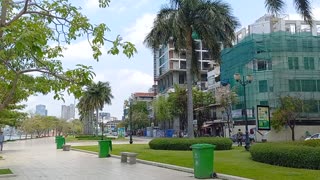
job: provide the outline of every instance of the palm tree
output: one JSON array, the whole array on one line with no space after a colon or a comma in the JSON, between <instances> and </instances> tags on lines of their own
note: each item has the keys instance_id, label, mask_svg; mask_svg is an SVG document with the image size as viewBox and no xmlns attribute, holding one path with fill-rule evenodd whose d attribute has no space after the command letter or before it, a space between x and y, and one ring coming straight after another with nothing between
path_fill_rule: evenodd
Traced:
<instances>
[{"instance_id":1,"label":"palm tree","mask_svg":"<svg viewBox=\"0 0 320 180\"><path fill-rule=\"evenodd\" d=\"M207 46L210 50L211 54L214 59L219 60L221 44L228 47L232 45L232 41L235 39L234 30L239 25L238 21L231 13L231 9L229 5L218 0L171 0L168 6L161 9L156 18L151 32L145 38L144 43L149 47L156 50L160 45L172 43L177 50L186 49L186 69L188 97L188 135L191 139L194 137L192 120L193 122L192 78L193 80L192 71L192 64L198 64L191 61L196 59L193 53L194 45L192 35L195 32Z\"/></svg>"},{"instance_id":2,"label":"palm tree","mask_svg":"<svg viewBox=\"0 0 320 180\"><path fill-rule=\"evenodd\" d=\"M311 5L310 0L295 0L292 2L294 2L296 10L304 19L308 24L312 25L312 23L313 17L312 19ZM265 5L268 11L274 14L278 14L282 12L285 5L285 4L284 0L265 0Z\"/></svg>"},{"instance_id":3,"label":"palm tree","mask_svg":"<svg viewBox=\"0 0 320 180\"><path fill-rule=\"evenodd\" d=\"M79 109L80 119L84 125L84 134L93 134L93 120L94 112L93 114L94 108L91 103L90 105L88 102L89 95L87 91L86 91L81 97L78 104L77 105L78 111Z\"/></svg>"},{"instance_id":4,"label":"palm tree","mask_svg":"<svg viewBox=\"0 0 320 180\"><path fill-rule=\"evenodd\" d=\"M83 111L83 115L88 114L86 115L90 116L91 112L96 111L96 122L95 120L96 128L96 135L98 135L98 128L99 110L102 110L105 104L107 104L111 105L111 100L113 96L111 92L111 88L109 84L109 82L101 82L99 81L98 83L94 83L87 87L87 88L84 94L81 98L79 102L78 107L80 107L80 112ZM103 133L104 129L103 122L102 123L102 140L103 138Z\"/></svg>"}]
</instances>

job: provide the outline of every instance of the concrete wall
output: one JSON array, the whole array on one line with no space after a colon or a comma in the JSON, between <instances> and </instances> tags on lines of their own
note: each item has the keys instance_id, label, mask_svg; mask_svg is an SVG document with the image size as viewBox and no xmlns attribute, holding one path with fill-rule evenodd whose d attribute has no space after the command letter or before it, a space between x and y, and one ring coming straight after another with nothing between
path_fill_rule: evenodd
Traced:
<instances>
[{"instance_id":1,"label":"concrete wall","mask_svg":"<svg viewBox=\"0 0 320 180\"><path fill-rule=\"evenodd\" d=\"M283 128L280 132L276 132L275 130L267 131L259 131L263 134L266 134L265 137L267 140L268 141L274 142L279 141L291 141L291 130L288 126L287 128ZM295 130L295 140L304 140L305 138L305 132L308 131L311 135L320 132L320 126L300 126L296 125ZM237 134L239 128L242 132L245 133L245 126L235 126L233 129L233 134ZM262 138L262 136L258 133L256 131L256 141L261 142ZM255 128L255 125L251 125L253 126L248 126L248 129Z\"/></svg>"}]
</instances>

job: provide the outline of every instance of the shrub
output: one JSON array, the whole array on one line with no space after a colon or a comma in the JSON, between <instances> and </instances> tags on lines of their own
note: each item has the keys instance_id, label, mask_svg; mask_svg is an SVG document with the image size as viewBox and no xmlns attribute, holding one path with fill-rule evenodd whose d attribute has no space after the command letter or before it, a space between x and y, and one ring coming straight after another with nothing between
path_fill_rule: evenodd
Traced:
<instances>
[{"instance_id":1,"label":"shrub","mask_svg":"<svg viewBox=\"0 0 320 180\"><path fill-rule=\"evenodd\" d=\"M306 146L316 147L320 147L320 139L310 139L312 140L302 141L302 144Z\"/></svg>"},{"instance_id":2,"label":"shrub","mask_svg":"<svg viewBox=\"0 0 320 180\"><path fill-rule=\"evenodd\" d=\"M77 139L80 140L101 140L101 136L87 135L78 135L74 137ZM105 141L107 139L115 139L113 136L112 138L110 137L104 136Z\"/></svg>"},{"instance_id":3,"label":"shrub","mask_svg":"<svg viewBox=\"0 0 320 180\"><path fill-rule=\"evenodd\" d=\"M228 138L214 137L210 137L208 138L205 137L201 138L190 139L186 138L156 138L154 139L149 142L149 146L151 149L162 150L191 150L190 146L194 144L211 144L216 146L215 150L230 150L232 147L232 141Z\"/></svg>"},{"instance_id":4,"label":"shrub","mask_svg":"<svg viewBox=\"0 0 320 180\"><path fill-rule=\"evenodd\" d=\"M299 168L316 169L320 169L320 147L313 147L302 145L305 142L300 142L298 143L263 143L254 145L250 148L250 152L253 160L255 161L281 166Z\"/></svg>"}]
</instances>

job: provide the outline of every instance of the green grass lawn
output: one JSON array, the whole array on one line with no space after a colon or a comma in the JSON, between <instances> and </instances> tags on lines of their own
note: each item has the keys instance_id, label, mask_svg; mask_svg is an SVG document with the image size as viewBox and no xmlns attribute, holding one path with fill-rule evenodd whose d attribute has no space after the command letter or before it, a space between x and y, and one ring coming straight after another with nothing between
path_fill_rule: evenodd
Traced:
<instances>
[{"instance_id":1,"label":"green grass lawn","mask_svg":"<svg viewBox=\"0 0 320 180\"><path fill-rule=\"evenodd\" d=\"M97 137L90 139L90 138L82 140L77 139L75 136L72 136L70 135L65 138L66 142L70 142L83 141L97 141L101 139L101 137ZM124 142L125 138L124 137L122 138L112 139L112 141L119 141L123 140Z\"/></svg>"},{"instance_id":2,"label":"green grass lawn","mask_svg":"<svg viewBox=\"0 0 320 180\"><path fill-rule=\"evenodd\" d=\"M241 148L236 147L232 150L226 151L215 151L214 164L215 172L220 173L244 177L260 180L295 180L306 179L311 180L316 179L320 179L320 171L318 170L299 169L282 167L270 165L253 161L250 157L250 153ZM150 149L147 144L139 145L141 144L134 144L130 145L126 144L127 145L113 145L113 150L111 153L118 156L121 152L126 151L139 153L138 158L145 160L158 162L175 165L192 168L193 164L192 151L176 151L154 150ZM98 146L79 146L74 148L91 151L98 152Z\"/></svg>"},{"instance_id":3,"label":"green grass lawn","mask_svg":"<svg viewBox=\"0 0 320 180\"><path fill-rule=\"evenodd\" d=\"M0 169L0 175L9 174L13 174L11 170L9 169Z\"/></svg>"}]
</instances>

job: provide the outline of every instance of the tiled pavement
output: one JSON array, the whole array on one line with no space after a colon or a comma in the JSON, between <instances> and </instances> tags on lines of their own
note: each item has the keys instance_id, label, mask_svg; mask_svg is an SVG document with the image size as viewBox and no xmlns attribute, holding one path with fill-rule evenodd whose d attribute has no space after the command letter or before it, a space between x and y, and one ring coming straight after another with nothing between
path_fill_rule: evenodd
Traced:
<instances>
[{"instance_id":1,"label":"tiled pavement","mask_svg":"<svg viewBox=\"0 0 320 180\"><path fill-rule=\"evenodd\" d=\"M5 159L0 161L0 168L9 168L18 176L5 179L12 180L75 180L97 180L101 179L108 180L128 180L126 179L135 180L183 180L194 179L193 174L167 169L143 164L139 163L131 165L120 163L120 159L110 158L99 158L95 155L74 151L68 151L56 150L54 140L53 138L43 138L41 139L36 139L12 142L4 144L4 151L0 153Z\"/></svg>"}]
</instances>

